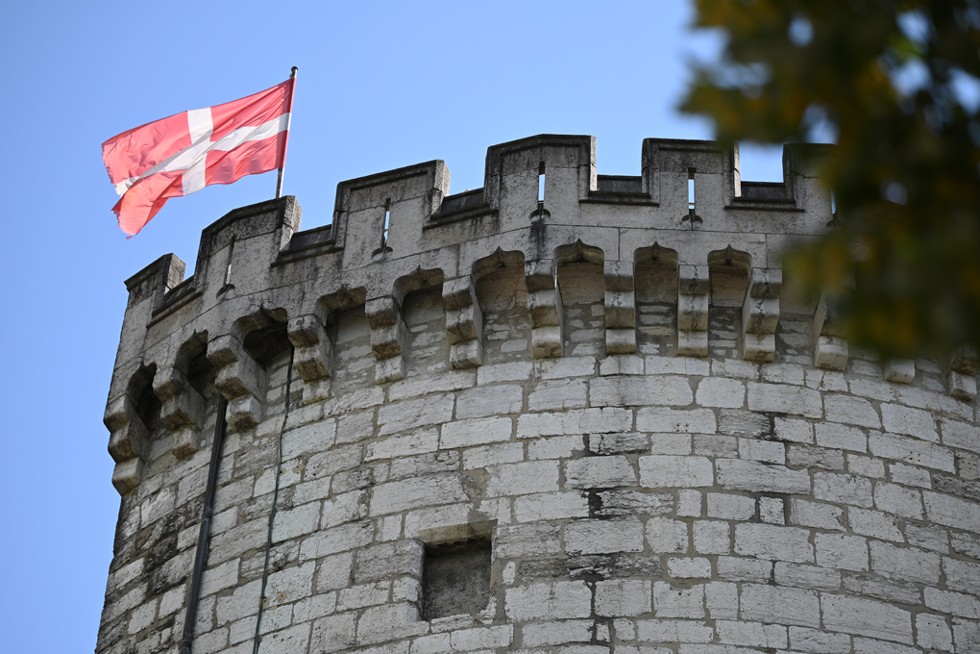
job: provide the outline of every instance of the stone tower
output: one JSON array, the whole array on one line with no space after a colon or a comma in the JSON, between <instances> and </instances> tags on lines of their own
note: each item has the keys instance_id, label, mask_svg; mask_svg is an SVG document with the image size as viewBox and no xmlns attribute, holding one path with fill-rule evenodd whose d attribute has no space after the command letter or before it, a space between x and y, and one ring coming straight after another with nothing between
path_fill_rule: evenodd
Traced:
<instances>
[{"instance_id":1,"label":"stone tower","mask_svg":"<svg viewBox=\"0 0 980 654\"><path fill-rule=\"evenodd\" d=\"M133 276L105 419L121 508L97 651L101 654L206 653L559 654L897 654L980 651L980 445L975 360L880 362L843 342L824 304L791 296L779 262L787 246L827 229L831 204L813 177L819 150L786 147L783 183L741 182L737 154L708 141L644 140L640 176L598 176L591 136L538 136L489 148L484 188L450 196L448 168L436 161L342 182L331 225L300 232L300 208L291 197L235 210L203 231L194 276L183 280L184 263L167 255Z\"/></svg>"}]
</instances>

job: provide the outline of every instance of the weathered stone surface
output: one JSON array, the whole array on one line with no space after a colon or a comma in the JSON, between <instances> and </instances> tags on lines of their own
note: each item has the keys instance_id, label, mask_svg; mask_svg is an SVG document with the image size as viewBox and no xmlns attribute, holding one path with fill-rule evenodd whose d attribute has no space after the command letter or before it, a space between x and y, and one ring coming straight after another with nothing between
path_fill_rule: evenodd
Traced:
<instances>
[{"instance_id":1,"label":"weathered stone surface","mask_svg":"<svg viewBox=\"0 0 980 654\"><path fill-rule=\"evenodd\" d=\"M551 583L539 583L512 588L507 591L505 601L505 610L509 619L521 622L539 619L585 618L591 614L592 593L583 581L564 581Z\"/></svg>"},{"instance_id":2,"label":"weathered stone surface","mask_svg":"<svg viewBox=\"0 0 980 654\"><path fill-rule=\"evenodd\" d=\"M747 384L748 394L748 408L753 411L790 415L799 415L811 418L821 418L823 413L820 393L814 390L796 386L781 384L766 384L750 382Z\"/></svg>"},{"instance_id":3,"label":"weathered stone surface","mask_svg":"<svg viewBox=\"0 0 980 654\"><path fill-rule=\"evenodd\" d=\"M820 608L817 593L813 591L743 583L740 597L741 617L754 621L811 627L820 627Z\"/></svg>"},{"instance_id":4,"label":"weathered stone surface","mask_svg":"<svg viewBox=\"0 0 980 654\"><path fill-rule=\"evenodd\" d=\"M640 469L640 482L643 487L688 487L709 486L713 484L713 472L710 460L704 457L665 456L640 457L639 463Z\"/></svg>"},{"instance_id":5,"label":"weathered stone surface","mask_svg":"<svg viewBox=\"0 0 980 654\"><path fill-rule=\"evenodd\" d=\"M837 595L823 594L820 601L825 628L837 631L908 644L912 644L912 622L910 614L906 611L886 603L872 600Z\"/></svg>"},{"instance_id":6,"label":"weathered stone surface","mask_svg":"<svg viewBox=\"0 0 980 654\"><path fill-rule=\"evenodd\" d=\"M431 162L341 183L332 225L302 232L296 200L285 198L234 212L206 230L195 276L181 284L177 261L166 257L134 277L106 414L116 486L123 498L96 654L153 654L178 650L221 394L229 405L193 651L248 654L258 620L261 652L380 654L747 654L758 651L810 654L955 654L980 648L980 455L975 370L964 357L951 366L928 360L882 362L845 342L825 301L816 307L780 283L782 255L793 242L820 234L831 220L828 197L816 182L817 165L796 146L786 148L783 184L739 181L737 155L711 143L648 139L639 176L599 176L589 137L540 136L490 148L484 189L451 195L445 163ZM692 176L697 184L696 212L686 202ZM468 566L450 552L479 552ZM379 250L385 216L390 228Z\"/></svg>"},{"instance_id":7,"label":"weathered stone surface","mask_svg":"<svg viewBox=\"0 0 980 654\"><path fill-rule=\"evenodd\" d=\"M742 555L777 560L799 562L813 562L813 548L809 541L810 533L805 529L757 524L738 524L735 529L735 553Z\"/></svg>"},{"instance_id":8,"label":"weathered stone surface","mask_svg":"<svg viewBox=\"0 0 980 654\"><path fill-rule=\"evenodd\" d=\"M761 492L794 493L808 493L811 485L810 477L806 470L795 470L782 466L749 461L719 459L716 464L717 481L720 486L728 489Z\"/></svg>"}]
</instances>

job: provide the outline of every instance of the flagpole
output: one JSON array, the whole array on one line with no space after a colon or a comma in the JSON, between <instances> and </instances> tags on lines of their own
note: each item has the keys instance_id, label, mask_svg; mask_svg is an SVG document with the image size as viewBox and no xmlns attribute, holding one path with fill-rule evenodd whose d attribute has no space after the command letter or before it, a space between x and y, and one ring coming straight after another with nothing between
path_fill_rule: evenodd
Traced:
<instances>
[{"instance_id":1,"label":"flagpole","mask_svg":"<svg viewBox=\"0 0 980 654\"><path fill-rule=\"evenodd\" d=\"M278 168L278 175L275 199L279 199L282 195L282 191L284 171L286 156L286 150L288 146L289 131L290 127L292 112L296 77L299 68L294 65L291 69L291 74L290 78L293 82L290 88L290 95L288 103L288 109L286 125L286 141L284 145L282 165Z\"/></svg>"}]
</instances>

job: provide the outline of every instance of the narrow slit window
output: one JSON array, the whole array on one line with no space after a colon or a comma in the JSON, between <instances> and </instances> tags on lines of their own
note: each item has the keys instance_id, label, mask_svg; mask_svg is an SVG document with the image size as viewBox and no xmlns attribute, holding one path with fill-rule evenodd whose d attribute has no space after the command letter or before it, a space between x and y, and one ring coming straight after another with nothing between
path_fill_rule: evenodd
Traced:
<instances>
[{"instance_id":1,"label":"narrow slit window","mask_svg":"<svg viewBox=\"0 0 980 654\"><path fill-rule=\"evenodd\" d=\"M832 216L836 217L837 213L837 205L836 196L835 192L831 191L830 196L831 212Z\"/></svg>"},{"instance_id":2,"label":"narrow slit window","mask_svg":"<svg viewBox=\"0 0 980 654\"><path fill-rule=\"evenodd\" d=\"M232 266L235 244L236 240L235 236L232 236L229 243L227 260L224 279L223 286L228 286L231 284L232 270Z\"/></svg>"},{"instance_id":3,"label":"narrow slit window","mask_svg":"<svg viewBox=\"0 0 980 654\"><path fill-rule=\"evenodd\" d=\"M435 545L426 544L424 550L422 589L422 615L425 620L456 615L477 615L487 607L490 596L491 544L489 539L477 538L468 540Z\"/></svg>"},{"instance_id":4,"label":"narrow slit window","mask_svg":"<svg viewBox=\"0 0 980 654\"><path fill-rule=\"evenodd\" d=\"M543 203L545 199L545 182L546 184L545 166L545 162L540 162L538 174L538 194L537 199L539 203Z\"/></svg>"},{"instance_id":5,"label":"narrow slit window","mask_svg":"<svg viewBox=\"0 0 980 654\"><path fill-rule=\"evenodd\" d=\"M390 214L391 202L389 197L385 202L385 210L383 222L383 229L381 243L382 247L386 246L389 238L390 218Z\"/></svg>"},{"instance_id":6,"label":"narrow slit window","mask_svg":"<svg viewBox=\"0 0 980 654\"><path fill-rule=\"evenodd\" d=\"M689 169L688 176L688 209L690 214L694 213L696 208L695 191L695 169Z\"/></svg>"}]
</instances>

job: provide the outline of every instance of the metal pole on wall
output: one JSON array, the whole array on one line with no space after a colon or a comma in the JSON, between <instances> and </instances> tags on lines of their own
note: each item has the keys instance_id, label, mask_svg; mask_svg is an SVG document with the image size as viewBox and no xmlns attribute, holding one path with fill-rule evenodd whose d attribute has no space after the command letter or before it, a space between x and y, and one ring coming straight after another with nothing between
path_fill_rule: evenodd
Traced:
<instances>
[{"instance_id":1,"label":"metal pole on wall","mask_svg":"<svg viewBox=\"0 0 980 654\"><path fill-rule=\"evenodd\" d=\"M278 174L275 199L281 198L286 157L286 152L288 145L289 134L293 105L293 101L295 90L295 82L298 70L298 67L294 66L291 69L291 74L290 79L294 81L290 89L290 96L288 104L288 109L286 127L286 142L283 149L283 156L281 165L278 170Z\"/></svg>"}]
</instances>

